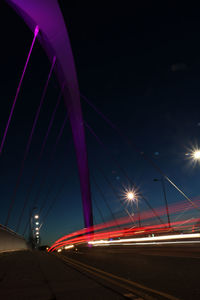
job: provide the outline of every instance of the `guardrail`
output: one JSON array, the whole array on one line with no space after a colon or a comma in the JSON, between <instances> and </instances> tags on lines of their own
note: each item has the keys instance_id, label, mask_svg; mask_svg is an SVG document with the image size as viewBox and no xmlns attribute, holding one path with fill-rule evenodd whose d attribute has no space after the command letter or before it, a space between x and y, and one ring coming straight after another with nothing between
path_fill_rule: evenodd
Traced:
<instances>
[{"instance_id":1,"label":"guardrail","mask_svg":"<svg viewBox=\"0 0 200 300\"><path fill-rule=\"evenodd\" d=\"M22 250L28 250L28 246L25 239L21 236L10 229L2 225L0 225L0 252L6 252Z\"/></svg>"}]
</instances>

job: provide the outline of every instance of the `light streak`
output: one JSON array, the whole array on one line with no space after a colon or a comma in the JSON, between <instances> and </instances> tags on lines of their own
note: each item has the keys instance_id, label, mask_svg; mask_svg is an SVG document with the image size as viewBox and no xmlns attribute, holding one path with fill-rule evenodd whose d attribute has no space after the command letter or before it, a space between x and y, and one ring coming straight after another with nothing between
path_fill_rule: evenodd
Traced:
<instances>
[{"instance_id":1,"label":"light streak","mask_svg":"<svg viewBox=\"0 0 200 300\"><path fill-rule=\"evenodd\" d=\"M85 235L69 239L69 240L57 243L54 243L49 250L49 251L53 251L57 249L66 245L72 244L79 244L88 243L88 240L94 241L96 240L100 240L112 238L122 238L126 237L130 235L137 235L142 233L147 234L156 233L156 234L160 233L168 232L170 231L168 227L161 227L161 225L153 225L155 226L150 226L143 228L146 229L142 231L137 229L132 228L132 232L128 232L130 231L126 229L111 231L106 231L98 233L87 235ZM182 226L182 229L186 229L189 227L187 226ZM175 223L177 224L181 222L180 221ZM123 238L122 242L125 240Z\"/></svg>"},{"instance_id":2,"label":"light streak","mask_svg":"<svg viewBox=\"0 0 200 300\"><path fill-rule=\"evenodd\" d=\"M64 248L65 250L74 248L74 245L68 245L70 246L65 246Z\"/></svg>"},{"instance_id":3,"label":"light streak","mask_svg":"<svg viewBox=\"0 0 200 300\"><path fill-rule=\"evenodd\" d=\"M113 243L119 244L133 242L157 241L167 240L182 239L200 238L200 233L195 233L191 234L187 234L173 235L162 236L150 237L136 238L124 239L112 241L103 240L97 241L93 241L87 242L92 245L99 244L115 244Z\"/></svg>"},{"instance_id":4,"label":"light streak","mask_svg":"<svg viewBox=\"0 0 200 300\"><path fill-rule=\"evenodd\" d=\"M121 245L127 246L148 245L163 245L178 244L189 244L198 243L196 244L200 243L200 241L173 241L169 242L150 242L144 243L146 242L142 243L125 243ZM100 245L94 245L97 246L102 246ZM108 246L110 245L105 245Z\"/></svg>"},{"instance_id":5,"label":"light streak","mask_svg":"<svg viewBox=\"0 0 200 300\"><path fill-rule=\"evenodd\" d=\"M135 227L123 229L117 231L113 231L116 226L116 221L110 221L103 224L97 224L92 227L87 229L85 228L69 234L62 237L55 242L48 251L54 251L55 249L68 244L87 243L89 239L92 241L100 239L106 239L116 237L120 237L124 238L133 235L137 235L141 234L146 235L152 233L156 234L159 233L167 233L177 229L180 233L181 230L188 230L192 231L190 227L200 220L199 218L189 219L190 220L175 221L171 223L171 228L168 227L168 224L162 224L151 225L140 227ZM169 207L171 215L179 212L185 209L186 207L190 210L194 209L192 206L185 201L179 203L171 204ZM117 221L118 225L125 226L130 226L130 220L128 217L118 218ZM141 213L141 219L145 220L149 220L153 221L152 216L152 212L149 210ZM165 215L165 207L161 207L156 209L159 215ZM200 200L195 198L195 204L200 206ZM83 237L87 232L87 239ZM186 226L182 224L187 223L187 226ZM110 229L113 227L113 230Z\"/></svg>"}]
</instances>

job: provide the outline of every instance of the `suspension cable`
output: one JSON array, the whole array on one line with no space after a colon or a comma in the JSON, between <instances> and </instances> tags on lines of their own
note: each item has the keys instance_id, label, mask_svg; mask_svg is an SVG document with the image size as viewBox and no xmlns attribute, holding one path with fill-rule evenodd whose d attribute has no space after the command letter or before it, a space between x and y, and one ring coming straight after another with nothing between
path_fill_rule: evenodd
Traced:
<instances>
[{"instance_id":1,"label":"suspension cable","mask_svg":"<svg viewBox=\"0 0 200 300\"><path fill-rule=\"evenodd\" d=\"M35 28L33 41L32 42L28 55L23 71L21 77L16 93L11 109L10 113L6 126L2 140L0 147L0 154L1 156L2 152L4 145L8 130L14 110L15 106L20 90L25 73L28 65L33 48L34 44L35 44L36 38L39 32L39 27L38 24Z\"/></svg>"},{"instance_id":2,"label":"suspension cable","mask_svg":"<svg viewBox=\"0 0 200 300\"><path fill-rule=\"evenodd\" d=\"M120 227L116 219L114 214L113 213L109 204L102 190L98 184L94 176L94 174L92 174L91 177L95 185L95 186L97 189L103 200L111 215L113 220L115 221L117 227L118 225L119 229Z\"/></svg>"},{"instance_id":3,"label":"suspension cable","mask_svg":"<svg viewBox=\"0 0 200 300\"><path fill-rule=\"evenodd\" d=\"M8 212L5 223L5 226L7 226L10 218L11 212L13 208L15 202L16 196L21 180L25 164L30 148L33 136L37 122L41 108L45 97L48 85L53 69L56 60L54 56L53 60L48 77L44 87L41 99L37 110L33 124L30 135L29 136L25 151L21 166L18 174L17 179L13 192L11 196L10 203L9 207Z\"/></svg>"},{"instance_id":4,"label":"suspension cable","mask_svg":"<svg viewBox=\"0 0 200 300\"><path fill-rule=\"evenodd\" d=\"M110 157L116 165L119 168L131 185L135 187L135 184L127 174L125 170L122 167L117 160L113 158L114 157L110 154L110 150L104 145L100 139L96 134L92 128L85 122L86 127L87 127L90 132L95 138L99 144L100 144L109 155ZM161 224L165 224L164 223L162 220L150 204L148 200L145 198L141 192L139 192L139 194L140 198L144 200L146 204L152 211L156 217L161 223ZM141 222L140 215L139 204L137 207L138 217L139 228L141 226Z\"/></svg>"},{"instance_id":5,"label":"suspension cable","mask_svg":"<svg viewBox=\"0 0 200 300\"><path fill-rule=\"evenodd\" d=\"M82 99L84 99L97 113L99 115L105 120L107 124L109 124L111 128L112 128L119 134L122 139L126 141L126 142L133 150L137 152L148 162L152 165L154 169L158 171L177 191L181 193L184 197L193 207L199 211L200 211L200 209L184 192L167 176L154 161L150 158L133 143L118 127L114 124L98 109L97 109L95 105L88 100L85 96L81 94Z\"/></svg>"},{"instance_id":6,"label":"suspension cable","mask_svg":"<svg viewBox=\"0 0 200 300\"><path fill-rule=\"evenodd\" d=\"M30 136L29 137L25 154L25 159L27 155L29 150L32 139L36 126L38 120L42 105L44 101L49 83L53 70L56 61L56 57L54 55L53 59L49 74L43 91L39 107L38 108L34 121ZM41 151L35 167L35 171L33 177L32 176L32 181L29 187L26 198L25 199L21 214L18 221L16 228L16 231L18 231L20 226L21 222L26 206L29 199L29 195L32 188L33 183L36 176L36 172L38 168L42 153L44 149L43 145L42 147L43 147Z\"/></svg>"}]
</instances>

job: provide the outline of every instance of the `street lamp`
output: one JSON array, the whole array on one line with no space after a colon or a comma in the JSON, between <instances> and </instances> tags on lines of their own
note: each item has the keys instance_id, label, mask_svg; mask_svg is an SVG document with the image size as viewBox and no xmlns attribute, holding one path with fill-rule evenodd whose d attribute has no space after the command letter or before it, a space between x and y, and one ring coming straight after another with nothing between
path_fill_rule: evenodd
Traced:
<instances>
[{"instance_id":1,"label":"street lamp","mask_svg":"<svg viewBox=\"0 0 200 300\"><path fill-rule=\"evenodd\" d=\"M126 196L127 198L127 200L132 201L134 201L136 197L135 193L132 191L128 191Z\"/></svg>"},{"instance_id":2,"label":"street lamp","mask_svg":"<svg viewBox=\"0 0 200 300\"><path fill-rule=\"evenodd\" d=\"M138 194L137 191L132 189L133 190L126 190L126 198L128 201L129 202L133 202L131 203L135 202L137 207L138 215L138 219L139 227L141 227L140 213L139 208Z\"/></svg>"},{"instance_id":3,"label":"street lamp","mask_svg":"<svg viewBox=\"0 0 200 300\"><path fill-rule=\"evenodd\" d=\"M163 192L164 198L166 209L168 221L168 225L170 229L171 226L169 212L167 199L166 195L166 191L165 186L164 179L163 177L160 179L156 179L158 178L153 179L155 182L160 181L161 183L162 188Z\"/></svg>"},{"instance_id":4,"label":"street lamp","mask_svg":"<svg viewBox=\"0 0 200 300\"><path fill-rule=\"evenodd\" d=\"M194 160L200 160L200 150L198 149L194 151L193 150L192 156Z\"/></svg>"}]
</instances>

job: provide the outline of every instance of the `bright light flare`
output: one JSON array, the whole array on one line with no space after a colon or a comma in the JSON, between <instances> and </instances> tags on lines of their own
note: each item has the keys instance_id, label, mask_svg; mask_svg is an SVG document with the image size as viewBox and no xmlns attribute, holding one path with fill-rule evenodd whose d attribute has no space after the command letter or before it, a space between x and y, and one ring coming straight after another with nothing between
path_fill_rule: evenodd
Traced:
<instances>
[{"instance_id":1,"label":"bright light flare","mask_svg":"<svg viewBox=\"0 0 200 300\"><path fill-rule=\"evenodd\" d=\"M193 157L193 159L198 160L200 160L200 150L195 150L192 155Z\"/></svg>"},{"instance_id":2,"label":"bright light flare","mask_svg":"<svg viewBox=\"0 0 200 300\"><path fill-rule=\"evenodd\" d=\"M64 247L65 250L74 248L74 245L69 245L67 246Z\"/></svg>"},{"instance_id":3,"label":"bright light flare","mask_svg":"<svg viewBox=\"0 0 200 300\"><path fill-rule=\"evenodd\" d=\"M39 219L39 215L35 215L34 217L35 219Z\"/></svg>"},{"instance_id":4,"label":"bright light flare","mask_svg":"<svg viewBox=\"0 0 200 300\"><path fill-rule=\"evenodd\" d=\"M63 249L58 249L57 251L59 254L62 250Z\"/></svg>"},{"instance_id":5,"label":"bright light flare","mask_svg":"<svg viewBox=\"0 0 200 300\"><path fill-rule=\"evenodd\" d=\"M135 202L137 205L139 196L138 189L136 188L125 187L123 188L124 190L122 194L122 196L127 203L131 203Z\"/></svg>"},{"instance_id":6,"label":"bright light flare","mask_svg":"<svg viewBox=\"0 0 200 300\"><path fill-rule=\"evenodd\" d=\"M127 199L130 200L130 201L135 199L135 195L134 192L131 191L127 193Z\"/></svg>"},{"instance_id":7,"label":"bright light flare","mask_svg":"<svg viewBox=\"0 0 200 300\"><path fill-rule=\"evenodd\" d=\"M193 164L193 168L197 163L200 163L200 147L196 144L192 146L190 147L192 148L187 148L187 153L184 155L186 155L186 159L190 161L189 162L192 166Z\"/></svg>"}]
</instances>

